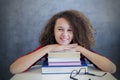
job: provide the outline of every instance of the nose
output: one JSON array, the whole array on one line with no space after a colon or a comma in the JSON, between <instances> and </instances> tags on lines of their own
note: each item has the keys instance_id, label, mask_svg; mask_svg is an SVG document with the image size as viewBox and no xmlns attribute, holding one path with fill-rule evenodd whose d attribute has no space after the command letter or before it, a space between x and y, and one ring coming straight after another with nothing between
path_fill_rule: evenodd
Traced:
<instances>
[{"instance_id":1,"label":"nose","mask_svg":"<svg viewBox=\"0 0 120 80\"><path fill-rule=\"evenodd\" d=\"M68 33L65 29L62 34L64 37L68 36Z\"/></svg>"}]
</instances>

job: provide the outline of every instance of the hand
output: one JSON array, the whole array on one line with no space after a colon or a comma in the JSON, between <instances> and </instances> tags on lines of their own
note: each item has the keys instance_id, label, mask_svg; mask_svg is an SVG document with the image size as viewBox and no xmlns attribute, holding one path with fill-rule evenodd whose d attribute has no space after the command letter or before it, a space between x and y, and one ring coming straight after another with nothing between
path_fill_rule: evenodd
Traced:
<instances>
[{"instance_id":1,"label":"hand","mask_svg":"<svg viewBox=\"0 0 120 80\"><path fill-rule=\"evenodd\" d=\"M73 51L81 52L81 53L85 51L86 49L83 47L79 45L74 48L75 50Z\"/></svg>"},{"instance_id":2,"label":"hand","mask_svg":"<svg viewBox=\"0 0 120 80\"><path fill-rule=\"evenodd\" d=\"M65 45L53 44L54 45L49 45L50 51L62 51L67 50L74 51L75 49L78 45L79 44L73 44Z\"/></svg>"},{"instance_id":3,"label":"hand","mask_svg":"<svg viewBox=\"0 0 120 80\"><path fill-rule=\"evenodd\" d=\"M81 52L81 53L85 50L87 50L85 48L79 45L74 46L71 50L72 51Z\"/></svg>"}]
</instances>

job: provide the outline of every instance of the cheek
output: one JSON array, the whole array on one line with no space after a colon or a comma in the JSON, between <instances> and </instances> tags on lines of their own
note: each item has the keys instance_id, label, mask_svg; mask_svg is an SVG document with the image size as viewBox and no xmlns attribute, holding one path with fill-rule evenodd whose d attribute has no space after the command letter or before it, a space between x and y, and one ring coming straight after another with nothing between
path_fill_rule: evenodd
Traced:
<instances>
[{"instance_id":1,"label":"cheek","mask_svg":"<svg viewBox=\"0 0 120 80\"><path fill-rule=\"evenodd\" d=\"M57 32L54 33L55 39L57 42L57 38L58 39L60 34Z\"/></svg>"},{"instance_id":2,"label":"cheek","mask_svg":"<svg viewBox=\"0 0 120 80\"><path fill-rule=\"evenodd\" d=\"M58 34L57 31L54 31L55 38Z\"/></svg>"},{"instance_id":3,"label":"cheek","mask_svg":"<svg viewBox=\"0 0 120 80\"><path fill-rule=\"evenodd\" d=\"M71 39L73 39L73 33L70 34Z\"/></svg>"}]
</instances>

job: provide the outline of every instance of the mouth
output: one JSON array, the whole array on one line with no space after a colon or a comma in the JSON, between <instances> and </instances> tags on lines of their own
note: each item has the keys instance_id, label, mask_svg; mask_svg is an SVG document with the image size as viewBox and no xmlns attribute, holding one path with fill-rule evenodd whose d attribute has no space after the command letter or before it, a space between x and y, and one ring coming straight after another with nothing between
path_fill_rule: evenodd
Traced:
<instances>
[{"instance_id":1,"label":"mouth","mask_svg":"<svg viewBox=\"0 0 120 80\"><path fill-rule=\"evenodd\" d=\"M66 45L69 43L69 39L65 38L61 38L60 41L61 39L61 44Z\"/></svg>"},{"instance_id":2,"label":"mouth","mask_svg":"<svg viewBox=\"0 0 120 80\"><path fill-rule=\"evenodd\" d=\"M60 38L62 42L63 41L65 42L69 40L70 39L64 38Z\"/></svg>"}]
</instances>

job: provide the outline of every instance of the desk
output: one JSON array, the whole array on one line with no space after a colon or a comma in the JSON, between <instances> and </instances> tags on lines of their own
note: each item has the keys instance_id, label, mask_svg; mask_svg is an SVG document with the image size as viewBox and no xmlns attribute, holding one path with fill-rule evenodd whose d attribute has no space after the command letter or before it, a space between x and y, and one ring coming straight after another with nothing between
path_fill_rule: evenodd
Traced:
<instances>
[{"instance_id":1,"label":"desk","mask_svg":"<svg viewBox=\"0 0 120 80\"><path fill-rule=\"evenodd\" d=\"M16 74L9 80L73 80L69 78L70 74L51 74L47 75L46 73L46 75L42 75L41 72L41 66L39 65L37 65L35 66L28 71L23 73L17 74ZM95 80L118 80L116 78L109 73L106 73L108 74L102 77L99 77L87 75L79 75L77 76L78 80L90 80L88 79ZM90 72L96 74L100 74L98 75L105 73L102 71L98 70L94 68L89 67L88 70Z\"/></svg>"}]
</instances>

